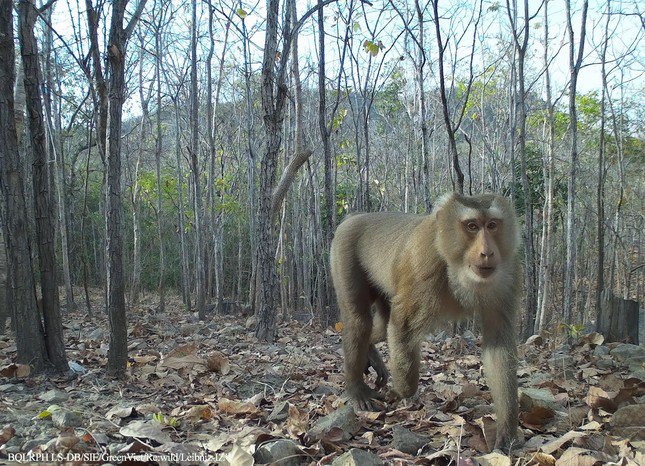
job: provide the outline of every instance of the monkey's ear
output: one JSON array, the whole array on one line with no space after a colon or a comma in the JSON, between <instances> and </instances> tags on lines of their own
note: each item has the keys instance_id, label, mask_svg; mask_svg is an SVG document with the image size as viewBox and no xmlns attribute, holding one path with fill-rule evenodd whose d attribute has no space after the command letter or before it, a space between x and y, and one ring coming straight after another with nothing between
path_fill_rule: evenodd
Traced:
<instances>
[{"instance_id":1,"label":"monkey's ear","mask_svg":"<svg viewBox=\"0 0 645 466\"><path fill-rule=\"evenodd\" d=\"M451 201L454 199L455 195L454 193L450 192L446 193L439 197L433 207L433 212L436 213L438 212Z\"/></svg>"}]
</instances>

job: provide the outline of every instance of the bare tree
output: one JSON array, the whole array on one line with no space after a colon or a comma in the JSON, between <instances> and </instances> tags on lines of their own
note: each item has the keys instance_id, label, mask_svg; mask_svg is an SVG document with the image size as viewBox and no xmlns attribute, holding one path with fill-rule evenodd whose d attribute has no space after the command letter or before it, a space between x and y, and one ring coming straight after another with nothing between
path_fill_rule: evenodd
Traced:
<instances>
[{"instance_id":1,"label":"bare tree","mask_svg":"<svg viewBox=\"0 0 645 466\"><path fill-rule=\"evenodd\" d=\"M124 17L128 0L114 0L112 4L111 21L107 48L109 77L108 94L108 129L106 149L107 175L106 226L107 248L107 293L110 336L107 370L110 375L121 377L125 375L127 364L127 324L125 300L125 288L123 270L123 245L122 234L123 224L121 177L121 146L122 112L125 84L125 56L127 43L140 16L147 0L139 0L137 7L126 27L124 29Z\"/></svg>"},{"instance_id":2,"label":"bare tree","mask_svg":"<svg viewBox=\"0 0 645 466\"><path fill-rule=\"evenodd\" d=\"M33 157L34 210L36 218L36 229L42 298L42 307L46 347L49 360L57 371L64 371L68 369L66 357L59 301L56 259L55 254L55 222L53 215L52 194L50 190L48 163L49 157L45 131L45 122L42 106L40 68L36 38L34 32L34 24L40 12L31 0L19 0L19 35L25 82L25 87L29 126L30 145ZM43 7L51 6L51 2Z\"/></svg>"},{"instance_id":3,"label":"bare tree","mask_svg":"<svg viewBox=\"0 0 645 466\"><path fill-rule=\"evenodd\" d=\"M606 19L604 31L604 35L600 53L602 86L601 92L600 125L600 130L598 154L598 176L596 197L597 219L597 255L598 259L597 270L596 301L596 327L597 331L601 331L601 296L605 286L604 274L605 260L604 238L605 220L605 207L604 203L605 191L605 160L606 140L605 136L606 116L607 68L607 52L609 40L609 27L612 15L611 0L607 0L606 7Z\"/></svg>"},{"instance_id":4,"label":"bare tree","mask_svg":"<svg viewBox=\"0 0 645 466\"><path fill-rule=\"evenodd\" d=\"M542 233L540 251L540 268L538 290L537 317L535 321L534 332L538 333L543 329L546 322L548 300L551 296L552 277L553 221L555 161L555 109L552 94L551 74L549 64L549 21L548 10L549 0L544 1L544 53L543 57L546 95L546 119L545 123L546 139L546 148L543 163L543 175L545 182L545 206L543 212Z\"/></svg>"},{"instance_id":5,"label":"bare tree","mask_svg":"<svg viewBox=\"0 0 645 466\"><path fill-rule=\"evenodd\" d=\"M525 63L530 31L529 24L531 19L528 0L524 0L523 13L523 24L521 29L516 22L517 12L517 5L515 0L512 6L510 0L506 0L506 5L517 58L517 73L519 88L515 101L518 107L519 131L517 142L519 146L521 166L521 178L523 194L525 220L523 234L525 262L524 266L526 291L524 321L522 327L522 336L526 339L533 333L537 304L537 291L533 229L533 209L530 186L527 169L526 144L526 114Z\"/></svg>"},{"instance_id":6,"label":"bare tree","mask_svg":"<svg viewBox=\"0 0 645 466\"><path fill-rule=\"evenodd\" d=\"M311 8L297 21L293 17L291 3L295 0L287 0L282 27L282 50L278 52L279 8L279 0L267 0L267 21L262 69L262 79L261 90L263 117L267 137L265 151L261 161L259 203L259 217L257 225L258 243L256 251L258 268L258 275L261 285L261 293L260 306L256 313L258 320L255 334L258 338L270 341L274 339L278 284L275 260L276 242L275 226L273 221L288 188L293 180L298 168L307 160L311 152L296 153L285 170L286 174L276 186L278 156L282 141L282 133L287 90L286 78L289 53L294 39L303 23L317 10L333 0L321 3Z\"/></svg>"},{"instance_id":7,"label":"bare tree","mask_svg":"<svg viewBox=\"0 0 645 466\"><path fill-rule=\"evenodd\" d=\"M0 2L0 97L0 141L0 186L5 204L3 223L3 229L8 255L8 286L12 297L13 305L11 317L16 331L17 361L23 364L28 364L36 371L44 369L48 358L43 329L36 301L35 290L28 235L25 234L28 225L22 167L18 149L13 92L15 76L15 56L13 26L12 2Z\"/></svg>"},{"instance_id":8,"label":"bare tree","mask_svg":"<svg viewBox=\"0 0 645 466\"><path fill-rule=\"evenodd\" d=\"M469 79L463 97L463 103L457 111L455 119L452 117L449 104L448 95L448 91L446 87L445 60L445 51L448 46L448 39L444 40L442 37L438 7L439 0L431 0L433 9L433 22L435 26L435 30L438 53L439 83L439 91L444 122L445 127L448 139L448 148L449 156L455 173L456 183L453 179L453 188L458 192L463 194L464 190L464 175L460 165L459 157L456 142L456 134L460 127L464 116L467 104L474 79L473 68L473 61L477 32L482 10L482 1L476 6L468 23L467 28L473 25L473 34L469 64Z\"/></svg>"},{"instance_id":9,"label":"bare tree","mask_svg":"<svg viewBox=\"0 0 645 466\"><path fill-rule=\"evenodd\" d=\"M563 318L565 323L570 323L573 303L573 283L576 262L575 225L576 182L578 167L578 123L576 102L577 84L578 76L582 63L585 41L588 0L584 0L582 9L579 38L576 52L575 36L572 23L571 0L565 0L567 27L569 42L569 115L570 123L569 127L570 143L570 162L567 192L566 249L566 255L564 293L564 307Z\"/></svg>"},{"instance_id":10,"label":"bare tree","mask_svg":"<svg viewBox=\"0 0 645 466\"><path fill-rule=\"evenodd\" d=\"M203 253L204 249L202 227L202 217L203 213L200 177L199 156L199 145L198 122L199 112L197 66L197 5L196 0L192 0L191 52L190 77L190 155L193 191L195 238L195 274L196 306L200 320L206 320L205 303L206 295L205 282L206 276Z\"/></svg>"},{"instance_id":11,"label":"bare tree","mask_svg":"<svg viewBox=\"0 0 645 466\"><path fill-rule=\"evenodd\" d=\"M162 142L162 98L161 81L162 43L163 23L167 9L167 3L161 0L160 5L155 4L158 17L154 25L155 55L156 104L156 128L155 151L155 167L157 187L157 204L156 208L157 226L157 232L159 247L159 277L158 284L159 304L158 308L159 312L165 312L165 249L163 241L162 230L163 223L162 214L162 202L163 194L161 174Z\"/></svg>"}]
</instances>

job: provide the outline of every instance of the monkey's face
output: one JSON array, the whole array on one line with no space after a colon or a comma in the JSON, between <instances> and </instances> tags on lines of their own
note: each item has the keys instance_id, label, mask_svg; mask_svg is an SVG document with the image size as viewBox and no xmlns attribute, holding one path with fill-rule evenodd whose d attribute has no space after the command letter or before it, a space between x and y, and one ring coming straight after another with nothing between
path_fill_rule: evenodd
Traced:
<instances>
[{"instance_id":1,"label":"monkey's face","mask_svg":"<svg viewBox=\"0 0 645 466\"><path fill-rule=\"evenodd\" d=\"M438 225L438 247L453 275L457 275L462 283L466 282L484 284L496 282L503 273L516 251L518 241L515 214L509 203L503 197L492 195L484 195L471 197L461 196L453 194L438 207L437 217Z\"/></svg>"},{"instance_id":2,"label":"monkey's face","mask_svg":"<svg viewBox=\"0 0 645 466\"><path fill-rule=\"evenodd\" d=\"M462 238L464 241L465 252L464 257L465 265L475 281L485 281L493 277L498 267L500 259L500 251L498 245L498 234L503 223L502 219L491 217L484 215L473 218L466 218L461 220L461 227L463 231Z\"/></svg>"}]
</instances>

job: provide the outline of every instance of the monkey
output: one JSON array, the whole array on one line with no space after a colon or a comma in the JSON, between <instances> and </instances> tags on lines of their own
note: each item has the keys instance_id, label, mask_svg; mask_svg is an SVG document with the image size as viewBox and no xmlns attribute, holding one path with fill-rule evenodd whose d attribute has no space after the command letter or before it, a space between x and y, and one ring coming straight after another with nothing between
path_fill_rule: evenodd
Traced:
<instances>
[{"instance_id":1,"label":"monkey","mask_svg":"<svg viewBox=\"0 0 645 466\"><path fill-rule=\"evenodd\" d=\"M352 214L337 227L330 249L331 274L343 323L342 340L346 393L354 406L362 410L374 410L374 399L402 400L416 394L419 381L420 351L422 340L439 324L474 316L479 319L483 335L482 356L485 377L491 391L497 422L496 448L505 449L511 447L516 438L518 425L516 316L521 290L521 265L519 256L520 232L516 215L511 203L501 195L487 194L468 196L452 193L440 198L431 213L426 215L386 212ZM368 386L364 379L364 371L371 365L377 373L377 389L385 386L390 375L374 343L386 340L389 350L389 370L393 384L386 396Z\"/></svg>"}]
</instances>

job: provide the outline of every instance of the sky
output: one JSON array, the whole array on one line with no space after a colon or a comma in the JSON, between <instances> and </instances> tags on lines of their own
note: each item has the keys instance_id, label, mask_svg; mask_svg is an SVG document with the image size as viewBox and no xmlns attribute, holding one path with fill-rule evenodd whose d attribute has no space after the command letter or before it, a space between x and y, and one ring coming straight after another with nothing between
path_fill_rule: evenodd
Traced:
<instances>
[{"instance_id":1,"label":"sky","mask_svg":"<svg viewBox=\"0 0 645 466\"><path fill-rule=\"evenodd\" d=\"M644 31L639 14L640 3L635 0L625 1L611 0L612 14L609 28L610 44L608 52L610 87L616 89L615 99L626 95L632 98L643 95L645 63L642 44ZM599 52L603 37L606 18L606 1L592 0L589 5L584 60L578 83L578 92L600 91L601 83ZM568 38L566 34L565 0L549 0L550 56L554 58L550 68L555 92L566 87L569 75ZM353 31L359 44L366 38L371 38L370 29L379 29L377 37L387 49L402 28L402 23L387 0L372 0L372 4L353 17L357 24ZM87 51L87 44L77 45L85 41L85 0L57 0L52 25L78 55ZM509 23L504 1L484 0L482 7L484 14L480 27L484 46L494 52L500 40L510 41ZM264 0L235 0L247 14L244 21L250 31L255 31L251 37L252 60L257 71L262 57L264 15L265 7ZM528 56L529 76L536 76L541 72L543 60L543 2L534 0L529 0L530 15L538 14L531 20ZM461 31L473 3L443 0L439 3L443 36ZM317 38L313 28L316 18L314 14L301 31L300 43L301 67L307 63L315 65L317 58L316 42ZM426 4L426 47L430 64L429 89L437 81L432 75L436 70L436 45L429 1L421 0L421 4ZM176 14L176 33L189 37L189 2L172 0L173 7L185 6L185 10ZM327 34L334 34L338 8L346 9L349 0L342 0L327 7L325 13ZM327 43L328 73L332 76L337 70L339 59L338 49L330 37ZM203 37L200 61L204 62L207 44L207 13L204 7L200 14L199 26ZM232 28L230 59L241 60L241 44L238 34ZM576 41L579 36L581 0L572 0L573 19ZM385 60L397 60L404 52L404 40L400 35L397 43ZM453 55L462 62L467 61L469 49L466 39ZM136 94L126 104L127 111L137 114L139 105ZM302 14L316 2L297 0L298 15ZM138 55L138 41L134 40L128 50L131 56ZM406 11L406 0L394 0L400 11ZM480 53L475 54L475 67L484 68ZM144 15L149 15L156 2L149 0ZM543 93L543 79L538 79L534 89ZM239 15L233 14L233 21L240 27L242 20ZM134 9L137 0L130 0L129 9ZM367 66L366 53L360 59ZM229 12L231 7L223 3L223 7ZM416 20L410 26L416 30ZM520 5L520 22L523 13ZM184 48L177 53L187 53Z\"/></svg>"}]
</instances>

